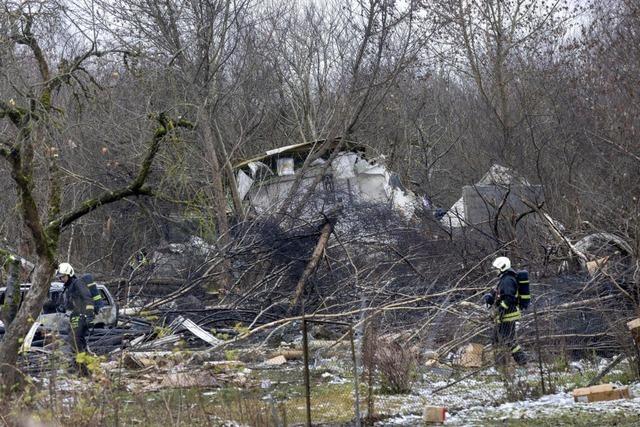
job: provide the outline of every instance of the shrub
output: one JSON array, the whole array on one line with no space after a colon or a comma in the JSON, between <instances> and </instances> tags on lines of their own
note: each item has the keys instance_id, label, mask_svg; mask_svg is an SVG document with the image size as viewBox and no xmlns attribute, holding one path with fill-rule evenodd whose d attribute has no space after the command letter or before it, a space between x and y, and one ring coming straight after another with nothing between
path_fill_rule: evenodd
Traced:
<instances>
[{"instance_id":1,"label":"shrub","mask_svg":"<svg viewBox=\"0 0 640 427\"><path fill-rule=\"evenodd\" d=\"M380 376L380 381L382 392L389 394L404 394L410 392L413 383L417 376L417 369L418 353L415 348L403 346L397 342L389 342L381 341L377 349L375 356L376 366Z\"/></svg>"}]
</instances>

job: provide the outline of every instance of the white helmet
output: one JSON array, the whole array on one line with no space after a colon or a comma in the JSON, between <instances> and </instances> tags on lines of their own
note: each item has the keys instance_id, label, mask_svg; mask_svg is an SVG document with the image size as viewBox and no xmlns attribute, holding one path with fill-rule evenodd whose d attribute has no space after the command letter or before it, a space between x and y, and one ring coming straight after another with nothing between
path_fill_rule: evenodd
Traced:
<instances>
[{"instance_id":1,"label":"white helmet","mask_svg":"<svg viewBox=\"0 0 640 427\"><path fill-rule=\"evenodd\" d=\"M509 259L509 258L502 256L495 259L492 264L495 269L499 270L500 274L511 268L511 263Z\"/></svg>"},{"instance_id":2,"label":"white helmet","mask_svg":"<svg viewBox=\"0 0 640 427\"><path fill-rule=\"evenodd\" d=\"M74 276L74 270L70 263L60 263L58 268L57 275L58 276L66 275L70 276Z\"/></svg>"}]
</instances>

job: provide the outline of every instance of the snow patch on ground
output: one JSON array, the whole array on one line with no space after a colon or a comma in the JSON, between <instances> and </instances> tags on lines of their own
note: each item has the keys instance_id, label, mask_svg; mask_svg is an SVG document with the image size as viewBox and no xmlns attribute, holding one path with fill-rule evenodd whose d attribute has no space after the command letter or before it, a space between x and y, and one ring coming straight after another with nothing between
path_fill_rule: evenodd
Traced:
<instances>
[{"instance_id":1,"label":"snow patch on ground","mask_svg":"<svg viewBox=\"0 0 640 427\"><path fill-rule=\"evenodd\" d=\"M576 403L570 392L562 392L544 396L539 399L505 403L496 407L490 407L476 406L461 410L453 414L447 419L445 424L452 425L477 425L483 420L491 419L498 420L516 419L533 420L540 418L551 419L554 415L570 413L593 413L606 412L611 414L616 412L630 414L637 414L640 418L640 397L611 401L587 403ZM637 396L640 392L640 383L631 386L633 396Z\"/></svg>"},{"instance_id":2,"label":"snow patch on ground","mask_svg":"<svg viewBox=\"0 0 640 427\"><path fill-rule=\"evenodd\" d=\"M504 403L507 399L503 383L496 375L484 375L461 381L438 392L439 388L454 383L452 378L433 377L425 376L419 389L411 395L403 397L399 396L378 396L379 402L400 407L395 416L375 425L390 426L401 425L405 426L422 424L422 412L425 405L442 406L449 409L445 425L468 426L479 426L514 420L530 421L533 426L538 419L550 422L555 417L580 416L584 417L618 415L632 418L637 416L640 421L640 382L631 384L629 388L633 398L611 401L588 403L576 403L573 398L571 385L562 391L533 399ZM522 379L526 380L534 379L536 375L526 375Z\"/></svg>"}]
</instances>

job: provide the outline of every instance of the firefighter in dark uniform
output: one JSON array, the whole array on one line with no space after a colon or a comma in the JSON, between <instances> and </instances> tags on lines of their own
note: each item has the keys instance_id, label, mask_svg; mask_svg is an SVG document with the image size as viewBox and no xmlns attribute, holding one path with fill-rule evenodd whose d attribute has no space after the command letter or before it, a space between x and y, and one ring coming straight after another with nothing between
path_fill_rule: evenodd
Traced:
<instances>
[{"instance_id":1,"label":"firefighter in dark uniform","mask_svg":"<svg viewBox=\"0 0 640 427\"><path fill-rule=\"evenodd\" d=\"M518 304L518 284L516 272L512 269L510 260L506 257L497 257L493 263L493 267L499 275L499 281L495 289L491 293L484 295L484 302L489 306L494 306L496 309L496 325L494 331L493 342L497 349L496 358L496 362L498 366L505 366L507 361L506 353L509 352L519 366L526 366L526 357L521 347L517 342L516 335L516 322L521 318L521 314Z\"/></svg>"},{"instance_id":2,"label":"firefighter in dark uniform","mask_svg":"<svg viewBox=\"0 0 640 427\"><path fill-rule=\"evenodd\" d=\"M90 274L84 274L80 279L87 287L91 295L94 306L94 311L96 315L99 313L102 308L106 305L98 288L97 283L93 280L93 276Z\"/></svg>"},{"instance_id":3,"label":"firefighter in dark uniform","mask_svg":"<svg viewBox=\"0 0 640 427\"><path fill-rule=\"evenodd\" d=\"M61 263L58 268L57 277L63 282L64 286L62 295L63 301L60 310L66 312L70 312L70 343L73 350L76 354L84 352L87 347L86 340L86 336L89 329L89 323L93 320L94 314L94 305L92 297L88 287L84 282L76 277L72 266L68 263Z\"/></svg>"}]
</instances>

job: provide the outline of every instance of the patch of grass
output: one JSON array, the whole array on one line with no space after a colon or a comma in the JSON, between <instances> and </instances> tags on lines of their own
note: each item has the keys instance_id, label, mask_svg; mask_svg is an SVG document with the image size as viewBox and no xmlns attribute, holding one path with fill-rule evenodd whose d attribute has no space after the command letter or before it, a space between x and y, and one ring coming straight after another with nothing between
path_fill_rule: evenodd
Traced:
<instances>
[{"instance_id":1,"label":"patch of grass","mask_svg":"<svg viewBox=\"0 0 640 427\"><path fill-rule=\"evenodd\" d=\"M239 351L236 349L231 349L229 350L225 350L224 355L225 353L225 360L230 361L234 360L238 360L239 355Z\"/></svg>"},{"instance_id":2,"label":"patch of grass","mask_svg":"<svg viewBox=\"0 0 640 427\"><path fill-rule=\"evenodd\" d=\"M546 426L550 427L563 426L604 426L633 427L638 426L638 414L613 413L601 412L577 412L573 411L570 413L564 413L534 418L536 419L515 419L511 418L496 420L495 419L483 420L481 425L494 426L503 426L507 425L511 427L532 426Z\"/></svg>"}]
</instances>

